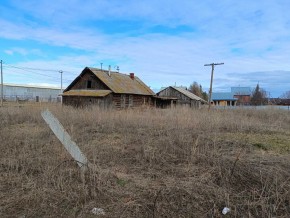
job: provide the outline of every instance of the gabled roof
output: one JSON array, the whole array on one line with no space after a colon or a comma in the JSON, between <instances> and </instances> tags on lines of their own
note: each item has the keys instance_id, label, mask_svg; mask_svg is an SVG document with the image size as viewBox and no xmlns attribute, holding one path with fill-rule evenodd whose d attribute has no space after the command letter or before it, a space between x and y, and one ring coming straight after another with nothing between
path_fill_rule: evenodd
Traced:
<instances>
[{"instance_id":1,"label":"gabled roof","mask_svg":"<svg viewBox=\"0 0 290 218\"><path fill-rule=\"evenodd\" d=\"M191 92L181 87L169 86L176 90L188 97L193 100L201 101L202 102L207 103L207 101L206 101L198 96L197 96Z\"/></svg>"},{"instance_id":2,"label":"gabled roof","mask_svg":"<svg viewBox=\"0 0 290 218\"><path fill-rule=\"evenodd\" d=\"M233 97L233 93L229 92L221 92L219 93L212 93L212 100L226 100L237 101L238 99Z\"/></svg>"},{"instance_id":3,"label":"gabled roof","mask_svg":"<svg viewBox=\"0 0 290 218\"><path fill-rule=\"evenodd\" d=\"M110 76L109 75L108 71L103 70L95 68L87 68L91 71L106 85L115 93L126 94L130 94L151 95L155 95L155 93L147 86L136 76L135 75L133 80L130 76L125 74L120 73L111 71Z\"/></svg>"},{"instance_id":4,"label":"gabled roof","mask_svg":"<svg viewBox=\"0 0 290 218\"><path fill-rule=\"evenodd\" d=\"M108 87L113 93L122 94L130 94L149 95L155 95L155 93L135 75L133 80L129 75L116 72L112 71L110 73L106 70L102 70L97 68L90 68L86 67L82 72L79 77L78 77L63 91L65 92L69 90L78 80L83 74L87 72L91 72L94 75Z\"/></svg>"},{"instance_id":5,"label":"gabled roof","mask_svg":"<svg viewBox=\"0 0 290 218\"><path fill-rule=\"evenodd\" d=\"M109 90L70 90L65 92L61 95L64 96L79 96L96 97L102 97L106 96L111 93L113 92Z\"/></svg>"},{"instance_id":6,"label":"gabled roof","mask_svg":"<svg viewBox=\"0 0 290 218\"><path fill-rule=\"evenodd\" d=\"M231 93L234 95L251 95L251 88L249 87L231 87Z\"/></svg>"}]
</instances>

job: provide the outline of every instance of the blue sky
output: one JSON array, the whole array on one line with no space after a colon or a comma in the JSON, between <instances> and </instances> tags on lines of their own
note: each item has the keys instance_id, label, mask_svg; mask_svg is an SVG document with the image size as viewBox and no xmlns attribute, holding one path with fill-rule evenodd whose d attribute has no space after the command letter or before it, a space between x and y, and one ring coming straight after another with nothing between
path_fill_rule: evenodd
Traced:
<instances>
[{"instance_id":1,"label":"blue sky","mask_svg":"<svg viewBox=\"0 0 290 218\"><path fill-rule=\"evenodd\" d=\"M133 72L154 90L173 84L188 86L195 80L207 90L210 82L210 67L204 67L205 63L222 62L226 64L215 68L213 91L230 91L230 86L247 86L254 87L257 83L274 97L278 97L284 92L290 90L290 0L245 0L241 1L227 0L216 1L210 0L186 0L182 1L172 0L148 0L144 1L134 0L89 0L85 1L75 0L68 1L64 0L53 1L49 0L2 0L0 7L0 57L4 62L4 82L11 83L60 85L60 74L56 71L63 70L64 86L68 85L81 71L86 66L99 67L102 62L105 69L110 65L120 67L120 72L128 73ZM48 69L53 71L36 71L27 68ZM21 67L26 69L19 69L11 66Z\"/></svg>"}]
</instances>

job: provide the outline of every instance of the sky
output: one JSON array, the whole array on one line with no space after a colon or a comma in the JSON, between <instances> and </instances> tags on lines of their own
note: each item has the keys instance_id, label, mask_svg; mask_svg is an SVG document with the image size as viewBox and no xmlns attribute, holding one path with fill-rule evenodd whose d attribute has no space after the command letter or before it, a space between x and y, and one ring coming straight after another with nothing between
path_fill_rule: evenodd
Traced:
<instances>
[{"instance_id":1,"label":"sky","mask_svg":"<svg viewBox=\"0 0 290 218\"><path fill-rule=\"evenodd\" d=\"M155 91L168 85L188 86L195 81L202 85L205 91L209 90L211 67L205 67L204 64L224 62L224 65L216 66L214 73L213 92L230 91L230 87L237 86L254 88L257 83L267 92L270 97L278 97L290 89L290 0L245 0L241 1L229 0L216 1L212 0L142 0L69 0L60 0L56 1L46 0L1 0L0 9L0 58L3 62L4 83L29 84L60 86L60 70L63 71L63 86L66 87L86 67L95 67L107 69L110 64L114 70L118 65L122 73L134 73Z\"/></svg>"}]
</instances>

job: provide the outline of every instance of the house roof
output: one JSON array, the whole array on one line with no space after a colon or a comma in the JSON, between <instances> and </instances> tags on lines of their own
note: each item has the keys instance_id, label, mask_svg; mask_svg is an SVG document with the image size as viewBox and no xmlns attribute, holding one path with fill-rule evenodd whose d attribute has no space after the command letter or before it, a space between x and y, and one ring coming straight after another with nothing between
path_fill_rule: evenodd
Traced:
<instances>
[{"instance_id":1,"label":"house roof","mask_svg":"<svg viewBox=\"0 0 290 218\"><path fill-rule=\"evenodd\" d=\"M231 93L234 95L251 95L251 88L249 87L231 87Z\"/></svg>"},{"instance_id":2,"label":"house roof","mask_svg":"<svg viewBox=\"0 0 290 218\"><path fill-rule=\"evenodd\" d=\"M236 101L239 99L235 98L234 99L233 93L229 92L223 92L219 93L212 93L212 100L227 100Z\"/></svg>"},{"instance_id":3,"label":"house roof","mask_svg":"<svg viewBox=\"0 0 290 218\"><path fill-rule=\"evenodd\" d=\"M113 92L109 90L70 90L65 92L61 95L64 96L79 96L96 97L102 97L106 96L111 93Z\"/></svg>"},{"instance_id":4,"label":"house roof","mask_svg":"<svg viewBox=\"0 0 290 218\"><path fill-rule=\"evenodd\" d=\"M197 96L191 92L181 87L169 86L176 90L188 97L193 100L201 101L205 103L207 103L207 101L206 101L198 96Z\"/></svg>"},{"instance_id":5,"label":"house roof","mask_svg":"<svg viewBox=\"0 0 290 218\"><path fill-rule=\"evenodd\" d=\"M117 72L111 71L109 76L109 71L96 68L92 68L86 67L82 72L64 91L65 92L66 92L81 78L84 73L90 72L94 75L110 89L113 93L122 94L131 94L146 95L150 95L152 96L156 94L144 83L136 76L135 75L133 80L130 76L131 75L124 74Z\"/></svg>"},{"instance_id":6,"label":"house roof","mask_svg":"<svg viewBox=\"0 0 290 218\"><path fill-rule=\"evenodd\" d=\"M145 84L136 76L135 75L133 80L130 76L125 74L120 73L111 71L110 76L109 75L108 71L103 70L95 68L88 68L94 75L101 80L104 84L108 86L108 88L112 90L112 92L116 93L125 94L129 94L150 95L155 95L155 93Z\"/></svg>"}]
</instances>

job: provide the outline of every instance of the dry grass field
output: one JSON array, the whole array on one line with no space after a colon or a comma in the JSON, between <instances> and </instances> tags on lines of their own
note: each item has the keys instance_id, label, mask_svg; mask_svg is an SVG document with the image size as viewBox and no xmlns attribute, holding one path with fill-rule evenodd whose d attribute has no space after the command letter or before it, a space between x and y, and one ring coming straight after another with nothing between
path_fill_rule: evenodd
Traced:
<instances>
[{"instance_id":1,"label":"dry grass field","mask_svg":"<svg viewBox=\"0 0 290 218\"><path fill-rule=\"evenodd\" d=\"M25 107L5 107L0 109L0 217L173 217L290 217L290 111L272 110L192 110L181 108L169 110L158 110L152 109L117 111L103 111L96 108L82 110L50 105L49 110L57 117L92 164L86 174L83 181L79 168L49 128L40 115L43 107L23 106ZM90 211L95 207L104 209L105 215L95 215ZM230 212L224 216L221 212L224 207L230 207Z\"/></svg>"}]
</instances>

